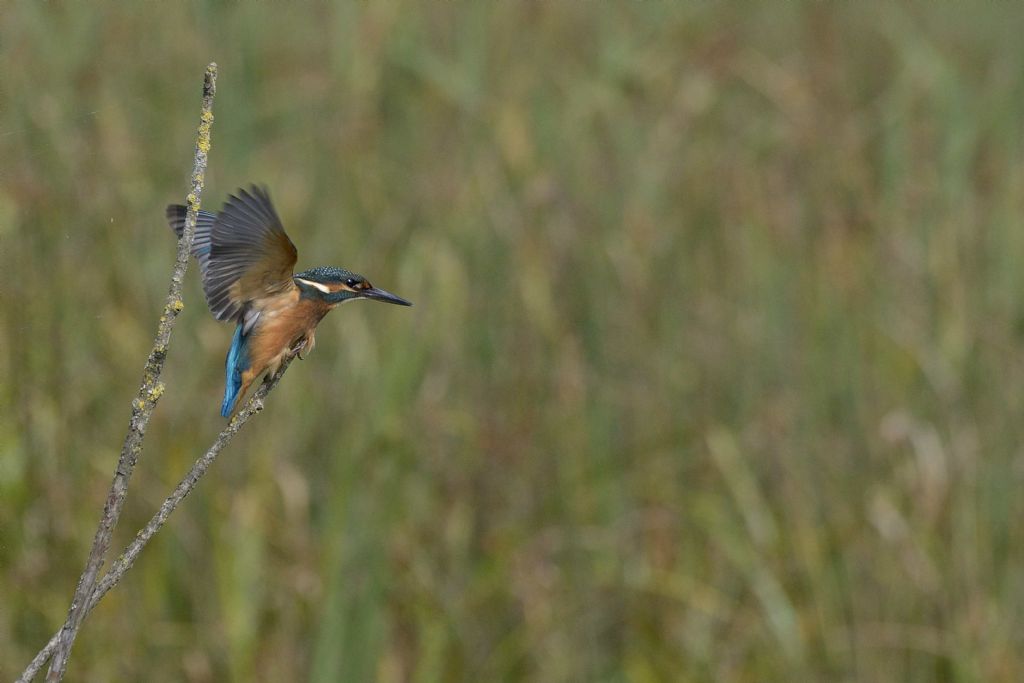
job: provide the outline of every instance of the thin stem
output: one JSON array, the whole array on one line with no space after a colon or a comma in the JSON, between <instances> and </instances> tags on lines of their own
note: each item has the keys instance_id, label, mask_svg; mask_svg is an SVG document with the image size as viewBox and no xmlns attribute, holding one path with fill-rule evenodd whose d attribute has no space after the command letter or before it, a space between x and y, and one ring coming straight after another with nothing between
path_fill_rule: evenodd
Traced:
<instances>
[{"instance_id":1,"label":"thin stem","mask_svg":"<svg viewBox=\"0 0 1024 683\"><path fill-rule=\"evenodd\" d=\"M96 585L82 611L83 619L96 605L121 579L132 566L144 547L164 524L179 504L193 489L223 449L250 418L263 409L265 398L277 385L293 358L287 358L276 373L261 385L241 410L224 429L203 456L199 458L177 486L161 505L158 511L125 549L108 571ZM16 683L29 683L57 648L64 629L60 629L31 662Z\"/></svg>"},{"instance_id":2,"label":"thin stem","mask_svg":"<svg viewBox=\"0 0 1024 683\"><path fill-rule=\"evenodd\" d=\"M136 536L114 563L111 568L98 584L90 599L89 609L114 587L131 567L143 548L164 524L183 499L191 492L213 463L222 450L251 417L263 410L265 397L276 387L293 358L287 358L276 373L260 386L243 408L222 431L204 455L195 462L190 470L161 505L158 511Z\"/></svg>"},{"instance_id":3,"label":"thin stem","mask_svg":"<svg viewBox=\"0 0 1024 683\"><path fill-rule=\"evenodd\" d=\"M189 261L210 147L210 133L213 120L212 107L216 91L217 66L211 62L205 72L201 116L196 145L190 192L187 198L188 207L183 235L179 241L177 257L166 301L152 349L147 360L137 396L133 401L129 427L87 562L79 581L66 619L57 640L47 677L47 683L57 683L63 678L72 646L89 607L94 589L123 506L130 478L141 451L148 423L164 388L161 377L172 330L183 307L181 293L183 280Z\"/></svg>"}]
</instances>

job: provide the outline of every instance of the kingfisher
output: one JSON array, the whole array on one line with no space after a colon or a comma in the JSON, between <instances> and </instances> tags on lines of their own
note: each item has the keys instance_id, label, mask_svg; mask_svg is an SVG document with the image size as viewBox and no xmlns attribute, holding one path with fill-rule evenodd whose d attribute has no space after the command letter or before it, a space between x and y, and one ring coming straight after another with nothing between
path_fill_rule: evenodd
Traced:
<instances>
[{"instance_id":1,"label":"kingfisher","mask_svg":"<svg viewBox=\"0 0 1024 683\"><path fill-rule=\"evenodd\" d=\"M313 349L317 326L327 313L340 304L358 299L366 299L406 306L413 305L399 296L375 287L363 276L343 268L323 266L293 274L298 252L285 231L265 186L252 185L248 190L243 188L230 195L220 213L199 210L191 253L199 263L204 292L209 307L216 320L236 322L236 328L225 362L226 386L220 415L230 417L238 402L255 379L265 374L272 376L286 358L296 355L302 360ZM166 208L167 221L180 239L183 233L187 208L173 203Z\"/></svg>"}]
</instances>

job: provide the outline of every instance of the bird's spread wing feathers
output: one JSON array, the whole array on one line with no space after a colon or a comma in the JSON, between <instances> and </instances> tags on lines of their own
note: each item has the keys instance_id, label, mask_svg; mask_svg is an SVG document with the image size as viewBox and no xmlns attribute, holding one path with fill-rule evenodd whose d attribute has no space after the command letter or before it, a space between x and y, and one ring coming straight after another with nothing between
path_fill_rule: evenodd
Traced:
<instances>
[{"instance_id":1,"label":"bird's spread wing feathers","mask_svg":"<svg viewBox=\"0 0 1024 683\"><path fill-rule=\"evenodd\" d=\"M217 214L201 210L197 213L197 221L191 253L198 261L203 279L205 280L209 262L211 234ZM166 210L167 221L180 240L184 230L187 207L183 205L169 205Z\"/></svg>"},{"instance_id":2,"label":"bird's spread wing feathers","mask_svg":"<svg viewBox=\"0 0 1024 683\"><path fill-rule=\"evenodd\" d=\"M219 320L235 320L249 301L284 291L293 286L292 274L297 258L297 250L287 235L265 189L254 185L250 191L242 190L231 196L217 217L212 231L209 264L203 283L209 307Z\"/></svg>"},{"instance_id":3,"label":"bird's spread wing feathers","mask_svg":"<svg viewBox=\"0 0 1024 683\"><path fill-rule=\"evenodd\" d=\"M297 259L297 250L285 232L265 187L252 186L249 190L242 189L230 197L218 215L200 210L192 252L200 263L204 290L210 310L218 320L244 320L246 334L256 321L245 316L250 301L282 292L294 287L292 272ZM184 229L185 207L173 204L167 208L167 220L179 236Z\"/></svg>"}]
</instances>

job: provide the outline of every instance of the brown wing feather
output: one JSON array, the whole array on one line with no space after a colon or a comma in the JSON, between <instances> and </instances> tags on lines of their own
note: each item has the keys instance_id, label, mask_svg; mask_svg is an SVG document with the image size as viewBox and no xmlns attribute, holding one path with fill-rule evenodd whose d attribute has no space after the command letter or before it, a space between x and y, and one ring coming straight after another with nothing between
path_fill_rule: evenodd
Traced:
<instances>
[{"instance_id":1,"label":"brown wing feather","mask_svg":"<svg viewBox=\"0 0 1024 683\"><path fill-rule=\"evenodd\" d=\"M298 252L284 230L265 188L252 186L249 191L241 188L236 195L232 195L216 218L211 231L209 259L203 275L203 284L209 307L218 320L235 320L249 301L287 291L295 286L291 279Z\"/></svg>"}]
</instances>

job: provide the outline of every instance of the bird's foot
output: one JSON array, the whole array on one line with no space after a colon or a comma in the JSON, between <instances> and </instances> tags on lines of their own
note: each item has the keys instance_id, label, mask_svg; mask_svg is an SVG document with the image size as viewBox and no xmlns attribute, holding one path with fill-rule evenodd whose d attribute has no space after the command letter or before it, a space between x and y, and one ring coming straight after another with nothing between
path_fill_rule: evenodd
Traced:
<instances>
[{"instance_id":1,"label":"bird's foot","mask_svg":"<svg viewBox=\"0 0 1024 683\"><path fill-rule=\"evenodd\" d=\"M293 357L297 356L301 360L305 360L305 359L313 349L315 342L315 337L311 334L301 338L294 343L290 351Z\"/></svg>"}]
</instances>

